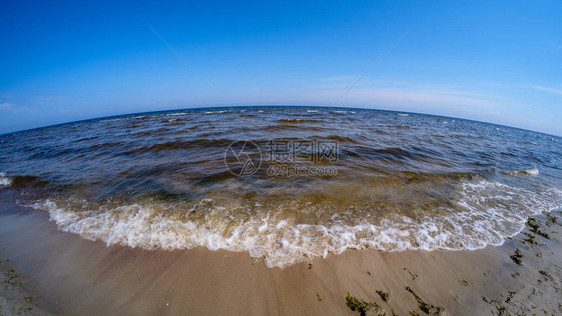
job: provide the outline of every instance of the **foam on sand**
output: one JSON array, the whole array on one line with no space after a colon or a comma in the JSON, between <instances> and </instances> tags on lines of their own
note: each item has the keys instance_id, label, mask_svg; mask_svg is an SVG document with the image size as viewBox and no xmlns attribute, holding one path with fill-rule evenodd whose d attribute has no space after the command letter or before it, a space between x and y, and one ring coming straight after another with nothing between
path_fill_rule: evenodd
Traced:
<instances>
[{"instance_id":1,"label":"foam on sand","mask_svg":"<svg viewBox=\"0 0 562 316\"><path fill-rule=\"evenodd\" d=\"M326 257L328 253L339 254L348 249L375 249L387 251L400 251L408 249L431 250L439 249L456 250L473 250L492 245L501 245L506 238L521 231L528 216L562 206L562 192L552 189L539 193L498 183L483 180L476 182L462 182L458 189L462 197L454 207L437 209L414 218L391 213L375 222L367 219L354 223L347 222L336 213L331 220L317 224L302 224L278 210L266 210L253 214L233 210L218 204L211 199L203 199L191 208L177 211L180 205L158 203L153 201L123 205L98 205L94 207L86 201L53 198L35 203L33 207L48 210L51 219L61 230L79 234L85 238L104 241L109 245L117 244L148 249L187 249L202 246L212 250L247 251L251 257L262 258L269 267L284 267L316 257ZM199 217L190 217L196 210ZM203 208L205 216L200 215Z\"/></svg>"}]
</instances>

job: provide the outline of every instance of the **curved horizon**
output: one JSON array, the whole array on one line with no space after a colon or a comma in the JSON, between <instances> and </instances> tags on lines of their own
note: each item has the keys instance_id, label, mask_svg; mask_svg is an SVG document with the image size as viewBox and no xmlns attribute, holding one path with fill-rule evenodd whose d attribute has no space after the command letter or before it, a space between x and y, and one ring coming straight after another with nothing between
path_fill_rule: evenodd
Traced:
<instances>
[{"instance_id":1,"label":"curved horizon","mask_svg":"<svg viewBox=\"0 0 562 316\"><path fill-rule=\"evenodd\" d=\"M268 107L298 107L307 108L340 109L363 110L387 112L421 115L445 118L475 122L493 125L526 131L545 135L560 138L562 138L562 135L557 135L529 129L479 120L443 115L429 113L405 111L376 108L357 107L345 106L310 105L309 105L246 105L210 106L186 108L167 109L161 110L147 111L126 113L111 115L93 117L57 123L8 132L0 134L0 136L14 134L22 132L57 126L82 122L103 120L104 119L125 117L144 114L167 113L190 110L223 109L231 109L259 107L267 108Z\"/></svg>"}]
</instances>

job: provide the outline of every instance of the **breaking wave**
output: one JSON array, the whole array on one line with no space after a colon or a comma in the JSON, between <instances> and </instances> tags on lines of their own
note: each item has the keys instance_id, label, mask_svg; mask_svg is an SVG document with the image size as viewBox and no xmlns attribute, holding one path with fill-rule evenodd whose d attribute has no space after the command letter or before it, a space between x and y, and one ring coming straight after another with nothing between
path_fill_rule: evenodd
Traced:
<instances>
[{"instance_id":1,"label":"breaking wave","mask_svg":"<svg viewBox=\"0 0 562 316\"><path fill-rule=\"evenodd\" d=\"M10 186L12 181L12 179L5 174L7 173L1 172L0 173L0 185L6 186Z\"/></svg>"},{"instance_id":2,"label":"breaking wave","mask_svg":"<svg viewBox=\"0 0 562 316\"><path fill-rule=\"evenodd\" d=\"M562 207L562 192L550 188L539 194L526 189L516 188L496 182L483 180L476 182L463 181L459 186L461 198L453 205L419 213L415 216L400 215L396 212L391 212L380 218L348 221L344 218L353 211L353 207L335 213L325 223L313 224L300 223L287 214L275 209L261 209L253 214L239 210L250 205L222 206L211 199L203 199L186 210L182 204L147 201L123 205L92 204L84 200L48 199L29 206L48 211L51 219L61 230L78 234L85 238L104 241L109 245L119 245L149 249L188 249L196 247L205 247L212 250L247 251L251 257L263 259L268 267L284 267L316 257L325 257L329 254L339 254L348 249L373 249L387 251L401 251L409 249L428 250L442 249L451 250L472 250L502 244L506 238L520 232L529 216Z\"/></svg>"}]
</instances>

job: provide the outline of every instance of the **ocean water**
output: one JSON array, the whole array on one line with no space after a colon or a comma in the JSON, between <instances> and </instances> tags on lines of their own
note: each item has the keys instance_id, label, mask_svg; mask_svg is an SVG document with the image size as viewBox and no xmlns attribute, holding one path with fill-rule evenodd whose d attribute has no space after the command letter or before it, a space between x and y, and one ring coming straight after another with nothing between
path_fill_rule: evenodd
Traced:
<instances>
[{"instance_id":1,"label":"ocean water","mask_svg":"<svg viewBox=\"0 0 562 316\"><path fill-rule=\"evenodd\" d=\"M0 136L0 190L14 190L15 202L48 213L59 229L105 243L150 249L186 249L197 247L243 251L273 267L283 267L315 257L341 253L348 249L375 249L385 251L450 249L455 250L476 249L503 243L506 238L521 231L528 216L562 207L562 138L509 127L445 117L362 109L306 107L229 107L146 113L83 121L31 130Z\"/></svg>"}]
</instances>

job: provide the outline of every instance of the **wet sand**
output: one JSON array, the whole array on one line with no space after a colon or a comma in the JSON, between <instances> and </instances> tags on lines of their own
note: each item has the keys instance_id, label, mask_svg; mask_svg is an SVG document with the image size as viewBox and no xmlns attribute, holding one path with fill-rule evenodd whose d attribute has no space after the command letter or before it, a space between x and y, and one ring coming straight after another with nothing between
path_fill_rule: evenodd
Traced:
<instances>
[{"instance_id":1,"label":"wet sand","mask_svg":"<svg viewBox=\"0 0 562 316\"><path fill-rule=\"evenodd\" d=\"M0 261L10 260L0 264L3 280L0 296L0 314L129 315L163 315L167 314L222 315L354 315L364 311L368 314L424 315L431 314L456 315L562 314L562 220L560 211L552 212L550 216L540 215L524 231L500 246L473 251L406 251L402 252L348 251L336 256L330 255L325 259L319 258L284 268L267 268L263 262L252 259L247 254L198 248L185 251L151 251L115 246L108 247L102 242L85 240L77 235L58 231L45 212L21 207L13 203L0 202ZM19 281L9 286L5 283L8 271L14 271Z\"/></svg>"}]
</instances>

